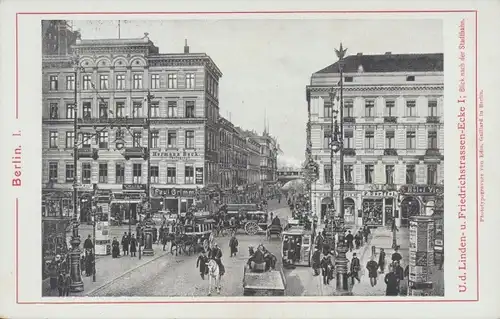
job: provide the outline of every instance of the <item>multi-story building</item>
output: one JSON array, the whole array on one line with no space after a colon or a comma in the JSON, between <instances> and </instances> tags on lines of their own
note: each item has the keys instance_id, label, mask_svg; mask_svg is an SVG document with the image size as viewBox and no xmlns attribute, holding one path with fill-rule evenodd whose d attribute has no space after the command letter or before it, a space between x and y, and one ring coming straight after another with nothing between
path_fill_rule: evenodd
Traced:
<instances>
[{"instance_id":1,"label":"multi-story building","mask_svg":"<svg viewBox=\"0 0 500 319\"><path fill-rule=\"evenodd\" d=\"M277 179L277 165L278 147L276 139L269 134L265 129L263 133L264 134L255 136L254 138L260 145L260 152L261 156L260 160L261 174L261 182L264 184L276 183Z\"/></svg>"},{"instance_id":2,"label":"multi-story building","mask_svg":"<svg viewBox=\"0 0 500 319\"><path fill-rule=\"evenodd\" d=\"M261 186L260 173L260 145L255 139L248 135L246 131L242 131L241 134L245 137L247 153L247 175L248 187L247 191L253 198L258 196L259 187Z\"/></svg>"},{"instance_id":3,"label":"multi-story building","mask_svg":"<svg viewBox=\"0 0 500 319\"><path fill-rule=\"evenodd\" d=\"M344 169L345 191L344 202L346 223L382 226L395 218L397 225L407 225L409 216L431 212L435 193L444 179L443 74L443 54L393 54L389 52L382 55L355 55L344 58L343 98L344 132ZM313 74L307 92L311 121L312 156L318 162L320 169L319 180L312 186L313 192L312 208L323 217L330 203L338 204L339 173L339 154L335 154L332 167L330 154L331 126L333 110L338 110L339 102L330 100L329 94L333 88L339 89L340 74L337 62ZM334 186L334 195L331 199L330 184L333 180Z\"/></svg>"},{"instance_id":4,"label":"multi-story building","mask_svg":"<svg viewBox=\"0 0 500 319\"><path fill-rule=\"evenodd\" d=\"M71 26L68 21L64 20L42 20L42 49L43 55L67 55L71 54L71 46L75 44L76 40L81 34L77 31L73 31Z\"/></svg>"},{"instance_id":5,"label":"multi-story building","mask_svg":"<svg viewBox=\"0 0 500 319\"><path fill-rule=\"evenodd\" d=\"M148 173L144 149L151 139L150 159L151 195L153 207L182 213L197 199L208 198L207 193L218 184L218 83L222 73L206 53L190 53L186 42L183 53L162 54L145 33L144 38L132 39L77 40L72 51L79 56L78 84L76 88L77 102L75 108L75 71L71 56L43 56L43 120L42 124L43 135L42 180L44 192L66 192L71 191L75 176L79 186L79 198L92 189L94 184L102 191L113 195L115 204L127 202L130 206L127 210L120 209L120 205L111 205L111 211L125 220L131 218L137 220L136 209L145 193ZM78 118L78 135L79 158L77 168L73 164L73 116ZM149 105L151 129L147 130L144 124L148 113L147 92L153 95ZM80 220L85 221L90 218L88 209L81 209ZM70 196L60 209L71 211ZM123 142L123 148L118 145Z\"/></svg>"},{"instance_id":6,"label":"multi-story building","mask_svg":"<svg viewBox=\"0 0 500 319\"><path fill-rule=\"evenodd\" d=\"M235 171L235 185L239 187L239 189L243 189L243 187L249 184L248 179L247 169L248 157L248 153L245 136L242 133L240 129L236 127L233 136L233 168Z\"/></svg>"},{"instance_id":7,"label":"multi-story building","mask_svg":"<svg viewBox=\"0 0 500 319\"><path fill-rule=\"evenodd\" d=\"M225 191L230 190L235 186L235 172L233 168L234 155L233 148L233 137L235 132L235 128L233 124L228 120L220 116L218 120L219 126L219 170L220 178L219 178L221 190Z\"/></svg>"}]
</instances>

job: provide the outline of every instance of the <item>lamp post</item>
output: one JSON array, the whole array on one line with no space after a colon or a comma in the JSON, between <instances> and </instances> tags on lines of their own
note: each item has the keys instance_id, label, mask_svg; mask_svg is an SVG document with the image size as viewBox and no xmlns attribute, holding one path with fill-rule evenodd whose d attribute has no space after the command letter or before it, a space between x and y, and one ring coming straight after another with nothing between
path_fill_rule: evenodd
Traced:
<instances>
[{"instance_id":1,"label":"lamp post","mask_svg":"<svg viewBox=\"0 0 500 319\"><path fill-rule=\"evenodd\" d=\"M337 248L336 249L338 255L335 262L337 276L336 277L336 295L350 295L347 275L348 271L347 267L348 261L346 257L347 247L345 244L344 215L344 147L343 142L344 138L343 131L343 66L343 60L347 49L344 49L341 42L339 49L334 49L338 58L338 63L340 79L339 83L340 89L340 101L339 110L335 112L340 118L340 126L336 118L335 118L333 130L332 154L339 152L339 171L340 175L339 192L339 208L338 221L336 224L336 228L338 236ZM332 101L332 108L333 106L333 99ZM333 120L333 113L332 115L332 122Z\"/></svg>"},{"instance_id":2,"label":"lamp post","mask_svg":"<svg viewBox=\"0 0 500 319\"><path fill-rule=\"evenodd\" d=\"M73 292L80 292L84 290L84 285L81 277L80 258L81 252L79 247L81 242L78 230L79 226L77 209L78 203L78 185L76 176L78 160L78 121L77 117L78 103L77 97L78 79L78 72L80 69L79 62L79 58L76 54L73 58L74 72L74 97L73 120L73 135L74 139L73 144L73 216L73 222L72 237L70 242L71 246L70 259L70 271L71 281L70 290Z\"/></svg>"},{"instance_id":3,"label":"lamp post","mask_svg":"<svg viewBox=\"0 0 500 319\"><path fill-rule=\"evenodd\" d=\"M95 282L96 280L96 269L95 264L96 260L95 256L96 238L96 227L97 219L96 221L97 211L97 206L95 194L92 198L92 202L93 222L93 243L92 252L93 258L92 277L92 281Z\"/></svg>"}]
</instances>

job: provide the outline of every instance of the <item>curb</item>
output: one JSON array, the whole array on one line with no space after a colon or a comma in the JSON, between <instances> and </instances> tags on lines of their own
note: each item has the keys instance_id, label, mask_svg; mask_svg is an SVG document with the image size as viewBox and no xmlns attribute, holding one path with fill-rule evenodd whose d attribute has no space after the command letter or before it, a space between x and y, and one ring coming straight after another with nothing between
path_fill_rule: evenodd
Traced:
<instances>
[{"instance_id":1,"label":"curb","mask_svg":"<svg viewBox=\"0 0 500 319\"><path fill-rule=\"evenodd\" d=\"M118 276L110 280L90 291L83 296L91 297L97 292L102 289L105 288L121 278L130 273L138 269L139 268L144 266L168 254L168 252L164 252L166 253L160 254L150 260L145 262L145 263L138 265L130 269Z\"/></svg>"}]
</instances>

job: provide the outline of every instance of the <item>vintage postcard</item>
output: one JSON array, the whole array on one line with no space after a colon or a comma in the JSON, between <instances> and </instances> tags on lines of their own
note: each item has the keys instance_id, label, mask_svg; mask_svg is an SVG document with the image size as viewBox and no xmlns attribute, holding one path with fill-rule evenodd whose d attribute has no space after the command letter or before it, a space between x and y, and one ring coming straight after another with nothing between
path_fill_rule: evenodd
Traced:
<instances>
[{"instance_id":1,"label":"vintage postcard","mask_svg":"<svg viewBox=\"0 0 500 319\"><path fill-rule=\"evenodd\" d=\"M495 185L493 120L498 113L493 105L498 91L486 70L498 67L494 37L499 2L450 2L349 2L323 2L261 3L239 2L245 10L230 2L91 2L62 2L6 1L1 4L2 60L1 89L3 162L2 239L7 244L1 269L0 316L11 318L61 317L182 318L265 318L382 317L499 317L498 296L489 274L497 260L494 206Z\"/></svg>"}]
</instances>

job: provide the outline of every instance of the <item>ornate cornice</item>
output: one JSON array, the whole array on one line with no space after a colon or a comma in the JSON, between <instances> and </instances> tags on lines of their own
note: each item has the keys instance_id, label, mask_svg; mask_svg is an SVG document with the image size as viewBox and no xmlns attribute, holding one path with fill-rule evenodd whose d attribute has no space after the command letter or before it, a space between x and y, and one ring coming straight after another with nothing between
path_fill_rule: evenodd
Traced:
<instances>
[{"instance_id":1,"label":"ornate cornice","mask_svg":"<svg viewBox=\"0 0 500 319\"><path fill-rule=\"evenodd\" d=\"M342 89L347 92L361 92L382 91L387 92L410 91L414 91L431 90L440 91L444 90L444 85L383 85L372 85L368 86L346 86ZM328 93L332 91L332 86L308 86L307 89L310 92L321 92Z\"/></svg>"},{"instance_id":2,"label":"ornate cornice","mask_svg":"<svg viewBox=\"0 0 500 319\"><path fill-rule=\"evenodd\" d=\"M219 78L223 75L222 74L215 64L208 56L204 57L190 57L188 56L184 57L180 57L161 56L157 57L152 57L148 58L149 66L154 67L173 67L186 66L190 67L195 66L203 66L210 70L210 71Z\"/></svg>"},{"instance_id":3,"label":"ornate cornice","mask_svg":"<svg viewBox=\"0 0 500 319\"><path fill-rule=\"evenodd\" d=\"M77 46L73 48L74 52L79 55L90 55L107 54L130 53L148 55L150 46L140 45L135 45L133 46L93 46L79 47Z\"/></svg>"}]
</instances>

